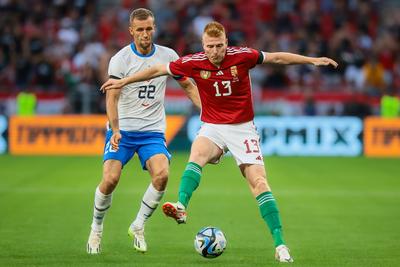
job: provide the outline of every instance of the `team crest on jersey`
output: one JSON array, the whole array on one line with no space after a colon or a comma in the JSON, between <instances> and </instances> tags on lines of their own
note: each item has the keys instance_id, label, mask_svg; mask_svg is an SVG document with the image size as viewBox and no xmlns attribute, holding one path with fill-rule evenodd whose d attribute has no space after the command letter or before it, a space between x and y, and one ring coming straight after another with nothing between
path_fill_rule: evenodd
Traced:
<instances>
[{"instance_id":1,"label":"team crest on jersey","mask_svg":"<svg viewBox=\"0 0 400 267\"><path fill-rule=\"evenodd\" d=\"M229 69L231 70L231 74L233 77L237 77L238 75L238 73L237 66L233 66Z\"/></svg>"},{"instance_id":2,"label":"team crest on jersey","mask_svg":"<svg viewBox=\"0 0 400 267\"><path fill-rule=\"evenodd\" d=\"M200 74L201 78L203 79L207 79L211 76L211 72L210 71L202 70L201 69Z\"/></svg>"},{"instance_id":3,"label":"team crest on jersey","mask_svg":"<svg viewBox=\"0 0 400 267\"><path fill-rule=\"evenodd\" d=\"M232 75L234 79L233 78L233 82L239 81L238 74L237 66L233 66L229 69L231 70L231 75Z\"/></svg>"}]
</instances>

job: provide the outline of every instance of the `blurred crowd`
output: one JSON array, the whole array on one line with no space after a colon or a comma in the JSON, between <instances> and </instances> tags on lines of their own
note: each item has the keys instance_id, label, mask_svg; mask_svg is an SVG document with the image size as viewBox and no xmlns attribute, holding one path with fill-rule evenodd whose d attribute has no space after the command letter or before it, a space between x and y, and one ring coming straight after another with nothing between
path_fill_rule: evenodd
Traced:
<instances>
[{"instance_id":1,"label":"blurred crowd","mask_svg":"<svg viewBox=\"0 0 400 267\"><path fill-rule=\"evenodd\" d=\"M128 33L129 14L134 8L147 7L155 13L157 27L156 42L175 49L180 55L202 51L200 37L205 24L212 20L217 20L227 28L230 45L248 46L265 51L284 51L313 56L330 56L341 64L337 70L310 66L272 67L258 67L253 70L252 76L255 87L274 90L343 91L359 92L372 96L380 96L386 93L400 95L400 2L387 0L217 0L122 0L118 1L96 0L0 0L0 93L15 94L21 91L38 91L52 93L63 92L70 100L64 112L86 112L81 104L85 97L90 100L92 113L104 111L97 88L107 77L108 60L119 49L132 41Z\"/></svg>"}]
</instances>

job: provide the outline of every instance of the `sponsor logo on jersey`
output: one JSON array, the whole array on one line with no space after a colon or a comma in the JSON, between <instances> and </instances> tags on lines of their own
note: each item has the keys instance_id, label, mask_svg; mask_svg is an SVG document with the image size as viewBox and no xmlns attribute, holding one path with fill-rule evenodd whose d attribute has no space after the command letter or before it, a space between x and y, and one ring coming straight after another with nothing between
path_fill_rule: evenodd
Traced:
<instances>
[{"instance_id":1,"label":"sponsor logo on jersey","mask_svg":"<svg viewBox=\"0 0 400 267\"><path fill-rule=\"evenodd\" d=\"M223 71L221 71L221 70L217 72L216 76L220 76L224 74Z\"/></svg>"},{"instance_id":2,"label":"sponsor logo on jersey","mask_svg":"<svg viewBox=\"0 0 400 267\"><path fill-rule=\"evenodd\" d=\"M203 79L207 79L211 76L211 72L210 71L202 70L201 69L200 74L201 78Z\"/></svg>"},{"instance_id":3,"label":"sponsor logo on jersey","mask_svg":"<svg viewBox=\"0 0 400 267\"><path fill-rule=\"evenodd\" d=\"M258 160L262 161L262 157L260 155L256 157L256 160Z\"/></svg>"}]
</instances>

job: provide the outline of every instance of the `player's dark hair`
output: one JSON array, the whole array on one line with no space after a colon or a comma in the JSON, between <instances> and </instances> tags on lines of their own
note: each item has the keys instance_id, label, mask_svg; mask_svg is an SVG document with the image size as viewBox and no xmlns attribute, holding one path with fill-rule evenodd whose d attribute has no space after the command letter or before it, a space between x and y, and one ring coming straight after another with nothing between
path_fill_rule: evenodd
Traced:
<instances>
[{"instance_id":1,"label":"player's dark hair","mask_svg":"<svg viewBox=\"0 0 400 267\"><path fill-rule=\"evenodd\" d=\"M221 23L214 21L212 21L205 26L204 30L204 34L206 34L211 37L220 37L222 34L226 36L225 28L224 27Z\"/></svg>"},{"instance_id":2,"label":"player's dark hair","mask_svg":"<svg viewBox=\"0 0 400 267\"><path fill-rule=\"evenodd\" d=\"M130 15L130 22L131 24L134 19L141 20L145 20L149 17L152 17L154 20L154 14L150 10L143 8L139 8L134 10L133 10Z\"/></svg>"}]
</instances>

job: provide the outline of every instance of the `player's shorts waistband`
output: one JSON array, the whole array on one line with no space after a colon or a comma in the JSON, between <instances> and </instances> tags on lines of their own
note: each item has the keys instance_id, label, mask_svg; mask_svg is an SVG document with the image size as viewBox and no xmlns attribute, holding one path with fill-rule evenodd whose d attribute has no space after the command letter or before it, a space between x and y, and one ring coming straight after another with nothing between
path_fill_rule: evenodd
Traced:
<instances>
[{"instance_id":1,"label":"player's shorts waistband","mask_svg":"<svg viewBox=\"0 0 400 267\"><path fill-rule=\"evenodd\" d=\"M253 120L249 120L251 121L237 123L227 124L219 124L207 122L203 122L201 123L205 124L220 126L241 126L254 125L254 121Z\"/></svg>"},{"instance_id":2,"label":"player's shorts waistband","mask_svg":"<svg viewBox=\"0 0 400 267\"><path fill-rule=\"evenodd\" d=\"M164 133L160 132L152 132L134 131L128 131L120 130L120 133L124 136L126 136L132 138L160 138L165 139L165 137ZM112 130L108 130L107 133L108 134L112 134Z\"/></svg>"}]
</instances>

